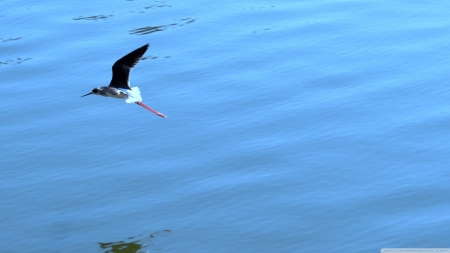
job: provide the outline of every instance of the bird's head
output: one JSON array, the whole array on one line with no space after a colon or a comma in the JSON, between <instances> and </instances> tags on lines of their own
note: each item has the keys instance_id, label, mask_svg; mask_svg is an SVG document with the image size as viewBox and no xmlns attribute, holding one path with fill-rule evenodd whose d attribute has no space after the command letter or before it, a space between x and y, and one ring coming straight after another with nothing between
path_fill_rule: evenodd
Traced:
<instances>
[{"instance_id":1,"label":"bird's head","mask_svg":"<svg viewBox=\"0 0 450 253\"><path fill-rule=\"evenodd\" d=\"M94 88L91 92L82 96L80 97L82 97L92 94L98 94L100 89L98 88Z\"/></svg>"}]
</instances>

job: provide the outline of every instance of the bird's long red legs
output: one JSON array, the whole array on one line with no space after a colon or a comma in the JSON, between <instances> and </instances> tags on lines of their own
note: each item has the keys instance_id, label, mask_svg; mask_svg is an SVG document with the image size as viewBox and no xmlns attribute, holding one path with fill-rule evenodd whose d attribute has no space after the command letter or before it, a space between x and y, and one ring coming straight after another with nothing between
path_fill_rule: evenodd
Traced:
<instances>
[{"instance_id":1,"label":"bird's long red legs","mask_svg":"<svg viewBox=\"0 0 450 253\"><path fill-rule=\"evenodd\" d=\"M152 112L161 117L166 118L168 118L163 114L154 110L141 102L134 102L137 104Z\"/></svg>"}]
</instances>

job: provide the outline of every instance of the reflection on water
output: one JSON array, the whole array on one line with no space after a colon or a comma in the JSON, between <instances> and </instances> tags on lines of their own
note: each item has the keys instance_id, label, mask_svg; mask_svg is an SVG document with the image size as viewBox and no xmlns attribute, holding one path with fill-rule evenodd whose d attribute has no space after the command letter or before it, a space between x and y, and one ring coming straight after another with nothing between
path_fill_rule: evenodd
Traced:
<instances>
[{"instance_id":1,"label":"reflection on water","mask_svg":"<svg viewBox=\"0 0 450 253\"><path fill-rule=\"evenodd\" d=\"M166 30L167 28L179 26L183 26L187 24L191 23L195 21L195 19L189 18L184 18L186 19L181 19L176 23L174 23L166 25L154 26L150 26L134 29L130 31L130 34L140 35L144 35L149 34L154 32Z\"/></svg>"},{"instance_id":2,"label":"reflection on water","mask_svg":"<svg viewBox=\"0 0 450 253\"><path fill-rule=\"evenodd\" d=\"M163 230L159 231L153 233L148 236L144 236L140 235L136 237L131 237L127 239L130 241L123 241L103 243L100 242L99 245L101 249L104 253L146 253L151 251L149 250L159 251L162 249L156 245L153 241L158 237L164 235L170 234L173 231L169 230Z\"/></svg>"},{"instance_id":3,"label":"reflection on water","mask_svg":"<svg viewBox=\"0 0 450 253\"><path fill-rule=\"evenodd\" d=\"M123 242L115 242L113 243L99 243L101 248L104 249L108 249L104 252L107 253L135 253L142 249L145 246L135 242L127 242L129 243Z\"/></svg>"}]
</instances>

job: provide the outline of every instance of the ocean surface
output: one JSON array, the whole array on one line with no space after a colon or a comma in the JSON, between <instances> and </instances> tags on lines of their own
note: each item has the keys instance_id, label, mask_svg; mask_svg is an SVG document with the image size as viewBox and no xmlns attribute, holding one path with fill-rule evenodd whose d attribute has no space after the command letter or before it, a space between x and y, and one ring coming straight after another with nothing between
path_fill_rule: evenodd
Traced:
<instances>
[{"instance_id":1,"label":"ocean surface","mask_svg":"<svg viewBox=\"0 0 450 253\"><path fill-rule=\"evenodd\" d=\"M450 248L450 55L450 1L367 0L283 1L267 0L225 1L179 0L44 1L0 0L0 82L1 86L0 157L0 252L93 253L202 252L208 253L337 252L380 252L381 248ZM169 119L163 119L136 105L95 95L79 98L96 87L110 84L112 64L122 56L148 43L151 47L131 74L131 87L138 86L147 105L167 115Z\"/></svg>"}]
</instances>

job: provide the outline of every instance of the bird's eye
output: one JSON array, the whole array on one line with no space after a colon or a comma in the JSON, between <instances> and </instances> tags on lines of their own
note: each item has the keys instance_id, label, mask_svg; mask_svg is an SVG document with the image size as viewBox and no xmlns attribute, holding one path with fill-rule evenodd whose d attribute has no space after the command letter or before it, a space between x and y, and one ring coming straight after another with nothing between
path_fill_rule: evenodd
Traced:
<instances>
[{"instance_id":1,"label":"bird's eye","mask_svg":"<svg viewBox=\"0 0 450 253\"><path fill-rule=\"evenodd\" d=\"M98 89L96 88L92 90L92 93L97 93L98 91Z\"/></svg>"}]
</instances>

